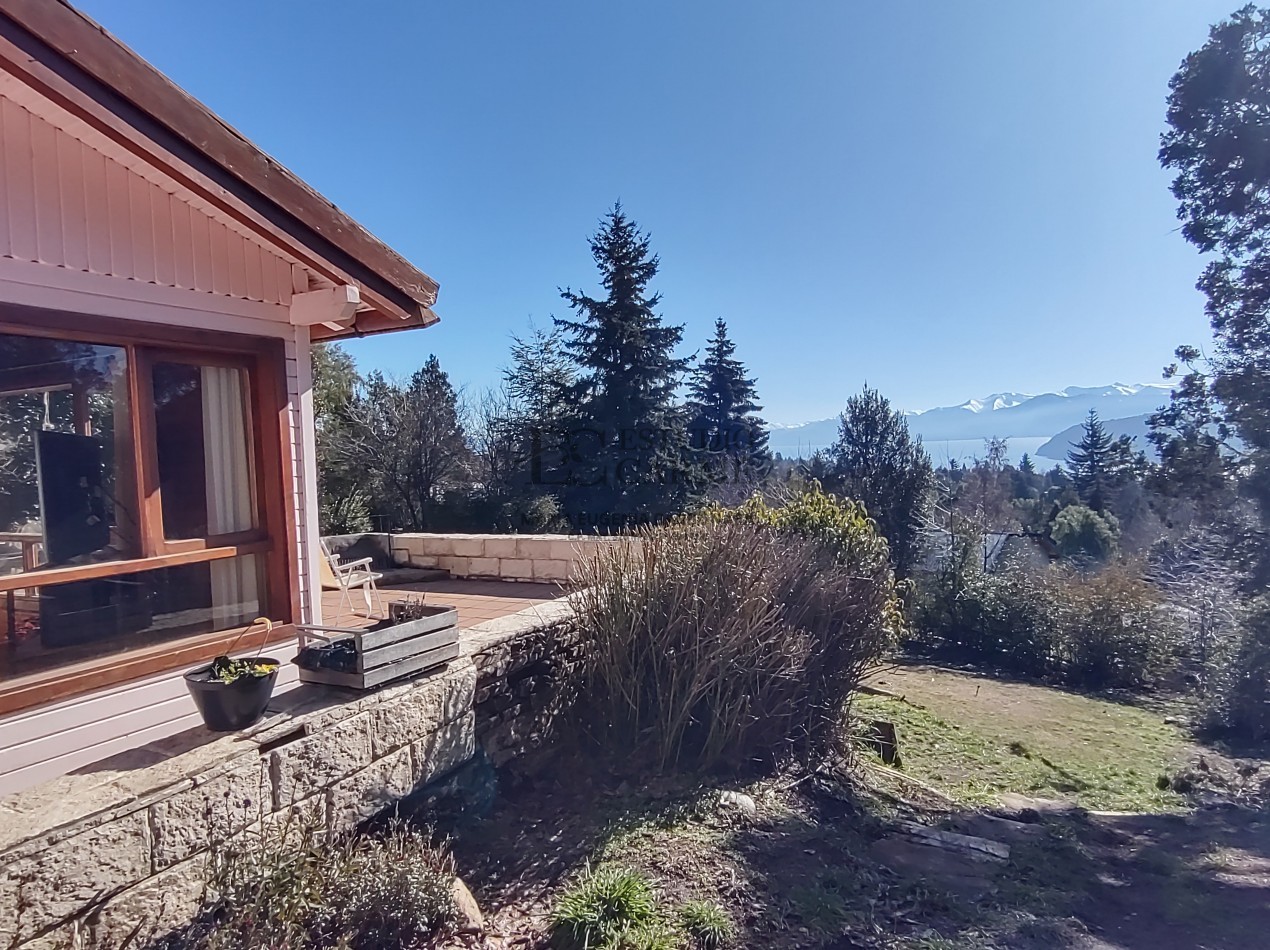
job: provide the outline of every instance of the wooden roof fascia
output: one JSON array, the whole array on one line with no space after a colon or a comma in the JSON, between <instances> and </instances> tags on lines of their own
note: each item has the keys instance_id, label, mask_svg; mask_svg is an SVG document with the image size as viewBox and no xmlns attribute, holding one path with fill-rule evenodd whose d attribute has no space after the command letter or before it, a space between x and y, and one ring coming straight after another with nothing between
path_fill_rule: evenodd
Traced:
<instances>
[{"instance_id":1,"label":"wooden roof fascia","mask_svg":"<svg viewBox=\"0 0 1270 950\"><path fill-rule=\"evenodd\" d=\"M194 99L91 20L59 0L0 0L0 35L164 149L186 163L282 231L347 272L376 308L406 324L426 325L437 320L429 308L436 298L438 285Z\"/></svg>"}]
</instances>

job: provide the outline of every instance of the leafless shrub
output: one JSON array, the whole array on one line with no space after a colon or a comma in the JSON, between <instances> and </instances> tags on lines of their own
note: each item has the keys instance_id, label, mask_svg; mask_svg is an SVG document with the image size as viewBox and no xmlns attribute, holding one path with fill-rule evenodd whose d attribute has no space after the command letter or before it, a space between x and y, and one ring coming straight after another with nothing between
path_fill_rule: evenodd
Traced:
<instances>
[{"instance_id":1,"label":"leafless shrub","mask_svg":"<svg viewBox=\"0 0 1270 950\"><path fill-rule=\"evenodd\" d=\"M1144 686L1159 681L1173 666L1175 637L1170 615L1162 607L1160 592L1144 577L1140 564L1131 561L1112 564L1094 573L1054 568L1049 574L1048 619L1057 633L1053 640L1056 666L1065 680L1073 685L1094 688Z\"/></svg>"},{"instance_id":2,"label":"leafless shrub","mask_svg":"<svg viewBox=\"0 0 1270 950\"><path fill-rule=\"evenodd\" d=\"M295 819L250 830L210 850L206 873L207 912L198 921L151 946L151 950L254 950L261 947L372 950L421 945L443 929L455 914L450 889L455 874L451 857L422 832L395 823L379 835L329 839L318 823L297 810Z\"/></svg>"},{"instance_id":3,"label":"leafless shrub","mask_svg":"<svg viewBox=\"0 0 1270 950\"><path fill-rule=\"evenodd\" d=\"M1177 539L1160 542L1153 548L1148 563L1149 577L1162 592L1180 633L1180 645L1194 661L1201 691L1206 692L1215 670L1229 654L1232 642L1238 633L1241 607L1240 586L1242 579L1225 556L1226 540L1202 530Z\"/></svg>"},{"instance_id":4,"label":"leafless shrub","mask_svg":"<svg viewBox=\"0 0 1270 950\"><path fill-rule=\"evenodd\" d=\"M923 648L1030 676L1051 676L1078 688L1137 687L1159 682L1173 667L1176 650L1175 624L1158 588L1145 577L1141 565L1131 561L1113 563L1091 572L1060 565L1035 569L1007 562L991 574L980 569L973 548L959 548L960 554L949 558L940 570L922 580L914 599L916 643Z\"/></svg>"}]
</instances>

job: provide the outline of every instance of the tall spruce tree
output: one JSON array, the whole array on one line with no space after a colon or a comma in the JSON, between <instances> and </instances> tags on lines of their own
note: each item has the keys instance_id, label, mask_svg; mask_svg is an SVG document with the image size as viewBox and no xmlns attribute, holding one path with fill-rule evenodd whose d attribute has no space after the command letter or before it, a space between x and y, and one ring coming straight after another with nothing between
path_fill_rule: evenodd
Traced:
<instances>
[{"instance_id":1,"label":"tall spruce tree","mask_svg":"<svg viewBox=\"0 0 1270 950\"><path fill-rule=\"evenodd\" d=\"M569 393L572 415L569 477L562 493L566 511L577 528L587 531L606 531L661 518L682 509L692 487L685 414L673 399L690 361L674 356L682 339L683 327L666 325L656 311L661 297L648 289L659 268L659 258L651 252L649 239L616 203L589 244L606 294L597 298L568 288L561 292L578 319L554 321L565 334L564 346L579 371Z\"/></svg>"},{"instance_id":2,"label":"tall spruce tree","mask_svg":"<svg viewBox=\"0 0 1270 950\"><path fill-rule=\"evenodd\" d=\"M742 362L734 358L736 347L729 337L725 320L716 318L714 335L708 343L705 355L693 371L689 384L692 447L702 460L707 472L716 478L727 477L748 480L764 472L771 462L766 424L758 415L762 407L756 403L757 393L755 381L748 375Z\"/></svg>"},{"instance_id":3,"label":"tall spruce tree","mask_svg":"<svg viewBox=\"0 0 1270 950\"><path fill-rule=\"evenodd\" d=\"M1108 512L1112 507L1116 494L1123 485L1133 464L1132 443L1128 436L1113 438L1101 421L1096 410L1091 409L1086 420L1082 425L1082 436L1067 455L1067 466L1074 487L1084 504L1100 514Z\"/></svg>"}]
</instances>

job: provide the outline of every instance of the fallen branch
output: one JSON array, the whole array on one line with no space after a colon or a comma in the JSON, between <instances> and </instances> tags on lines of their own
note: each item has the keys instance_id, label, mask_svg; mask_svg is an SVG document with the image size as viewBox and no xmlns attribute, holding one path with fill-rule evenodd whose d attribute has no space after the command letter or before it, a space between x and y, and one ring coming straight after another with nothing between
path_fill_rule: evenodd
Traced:
<instances>
[{"instance_id":1,"label":"fallen branch","mask_svg":"<svg viewBox=\"0 0 1270 950\"><path fill-rule=\"evenodd\" d=\"M856 691L865 694L879 696L885 698L896 699L902 702L906 701L903 695L878 687L870 686L866 684L861 684L856 687Z\"/></svg>"},{"instance_id":2,"label":"fallen branch","mask_svg":"<svg viewBox=\"0 0 1270 950\"><path fill-rule=\"evenodd\" d=\"M1009 860L1011 850L1008 844L984 838L939 830L911 822L900 820L895 823L896 830L925 844L960 853L979 859L986 859L1004 862Z\"/></svg>"},{"instance_id":3,"label":"fallen branch","mask_svg":"<svg viewBox=\"0 0 1270 950\"><path fill-rule=\"evenodd\" d=\"M937 788L911 776L899 771L875 762L866 762L868 768L872 770L906 782L936 797L950 805L957 805L956 800Z\"/></svg>"}]
</instances>

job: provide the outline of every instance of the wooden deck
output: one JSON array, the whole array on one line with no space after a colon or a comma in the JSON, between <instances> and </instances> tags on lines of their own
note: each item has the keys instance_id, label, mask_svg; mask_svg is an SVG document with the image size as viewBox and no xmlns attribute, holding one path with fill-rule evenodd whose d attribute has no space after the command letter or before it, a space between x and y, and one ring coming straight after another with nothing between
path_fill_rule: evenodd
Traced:
<instances>
[{"instance_id":1,"label":"wooden deck","mask_svg":"<svg viewBox=\"0 0 1270 950\"><path fill-rule=\"evenodd\" d=\"M388 603L422 595L427 603L451 605L458 609L458 627L465 628L514 613L534 605L552 600L563 593L558 585L501 581L442 580L390 588L381 588L381 597L386 612ZM368 626L382 618L375 611L369 618L365 614L365 603L359 590L350 592L351 612L339 591L323 591L323 624L330 626L357 628Z\"/></svg>"}]
</instances>

